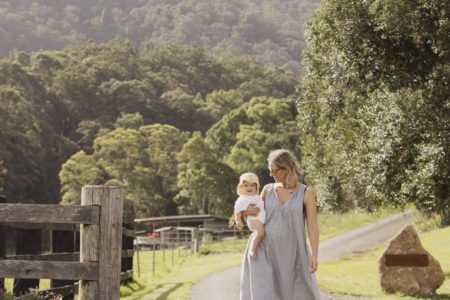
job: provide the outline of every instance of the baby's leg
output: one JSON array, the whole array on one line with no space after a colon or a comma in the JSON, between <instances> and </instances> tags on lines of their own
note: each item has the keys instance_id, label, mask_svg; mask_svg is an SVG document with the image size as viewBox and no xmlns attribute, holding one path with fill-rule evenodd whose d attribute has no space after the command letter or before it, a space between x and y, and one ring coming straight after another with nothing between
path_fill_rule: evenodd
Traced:
<instances>
[{"instance_id":1,"label":"baby's leg","mask_svg":"<svg viewBox=\"0 0 450 300\"><path fill-rule=\"evenodd\" d=\"M257 248L258 248L263 238L264 238L265 232L264 228L260 221L256 220L252 220L248 222L248 224L249 228L256 233L256 235L252 243L250 251L250 256L254 259L256 259Z\"/></svg>"}]
</instances>

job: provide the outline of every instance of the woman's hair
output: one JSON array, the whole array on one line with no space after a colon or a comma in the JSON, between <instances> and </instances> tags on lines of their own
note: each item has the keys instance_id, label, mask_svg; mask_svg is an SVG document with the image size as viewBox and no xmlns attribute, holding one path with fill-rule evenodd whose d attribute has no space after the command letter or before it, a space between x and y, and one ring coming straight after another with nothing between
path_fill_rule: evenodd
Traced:
<instances>
[{"instance_id":1,"label":"woman's hair","mask_svg":"<svg viewBox=\"0 0 450 300\"><path fill-rule=\"evenodd\" d=\"M294 155L289 151L285 149L278 149L270 152L268 156L268 162L273 164L277 169L283 169L287 171L287 183L290 185L295 185L298 181L302 174L302 171L298 162Z\"/></svg>"},{"instance_id":2,"label":"woman's hair","mask_svg":"<svg viewBox=\"0 0 450 300\"><path fill-rule=\"evenodd\" d=\"M249 183L251 184L255 184L257 193L259 194L259 189L260 183L259 185L259 180L256 174L249 172L245 173L244 173L240 176L239 183L237 186L237 193L240 197L242 194L242 190L244 183L244 181Z\"/></svg>"}]
</instances>

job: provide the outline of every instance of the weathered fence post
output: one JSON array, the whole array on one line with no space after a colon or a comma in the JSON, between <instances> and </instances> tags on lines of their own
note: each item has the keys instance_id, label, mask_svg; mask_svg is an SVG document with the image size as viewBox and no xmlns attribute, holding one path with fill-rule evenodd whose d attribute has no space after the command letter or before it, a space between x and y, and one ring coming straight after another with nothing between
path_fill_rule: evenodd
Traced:
<instances>
[{"instance_id":1,"label":"weathered fence post","mask_svg":"<svg viewBox=\"0 0 450 300\"><path fill-rule=\"evenodd\" d=\"M6 236L4 231L1 225L0 226L0 259L4 258L6 254ZM4 291L5 287L4 286L4 278L0 278L0 294ZM0 195L0 203L6 203L7 198L3 195Z\"/></svg>"},{"instance_id":2,"label":"weathered fence post","mask_svg":"<svg viewBox=\"0 0 450 300\"><path fill-rule=\"evenodd\" d=\"M99 276L98 281L81 280L79 290L79 300L119 300L120 296L119 290L120 286L120 272L122 236L122 222L124 193L123 188L110 186L86 186L82 188L82 194L81 205L87 205L100 206L100 225L82 225L80 235L81 244L80 257L81 262L99 262Z\"/></svg>"},{"instance_id":3,"label":"weathered fence post","mask_svg":"<svg viewBox=\"0 0 450 300\"><path fill-rule=\"evenodd\" d=\"M123 222L122 243L122 252L121 269L121 273L125 276L122 278L121 276L121 284L128 283L133 280L133 258L135 251L134 247L135 231L135 225L134 221L135 217L135 211L134 206L130 204L124 203L124 208L122 222Z\"/></svg>"},{"instance_id":4,"label":"weathered fence post","mask_svg":"<svg viewBox=\"0 0 450 300\"><path fill-rule=\"evenodd\" d=\"M197 227L193 227L191 233L191 245L192 253L198 253L199 249L199 228Z\"/></svg>"}]
</instances>

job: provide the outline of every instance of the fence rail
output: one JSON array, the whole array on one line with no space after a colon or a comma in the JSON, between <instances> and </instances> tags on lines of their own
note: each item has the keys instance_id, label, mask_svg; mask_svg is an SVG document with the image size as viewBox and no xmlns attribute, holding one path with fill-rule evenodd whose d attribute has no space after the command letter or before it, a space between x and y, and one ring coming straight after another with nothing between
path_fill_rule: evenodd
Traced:
<instances>
[{"instance_id":1,"label":"fence rail","mask_svg":"<svg viewBox=\"0 0 450 300\"><path fill-rule=\"evenodd\" d=\"M0 204L1 219L3 223L17 222L32 223L53 223L76 224L99 224L99 206L71 206L48 204Z\"/></svg>"},{"instance_id":2,"label":"fence rail","mask_svg":"<svg viewBox=\"0 0 450 300\"><path fill-rule=\"evenodd\" d=\"M0 260L0 278L46 278L64 280L79 280L79 300L118 300L119 296L121 257L123 253L122 244L123 188L107 186L85 186L82 190L81 206L70 206L35 204L0 204L0 218L2 224L15 223L39 223L48 224L52 223L81 224L80 231L80 247L79 262L68 261L58 261L50 260L50 257L56 260L56 256L48 255L49 260L30 261L31 260L10 259ZM68 257L61 253L59 259ZM126 252L127 258L132 252Z\"/></svg>"}]
</instances>

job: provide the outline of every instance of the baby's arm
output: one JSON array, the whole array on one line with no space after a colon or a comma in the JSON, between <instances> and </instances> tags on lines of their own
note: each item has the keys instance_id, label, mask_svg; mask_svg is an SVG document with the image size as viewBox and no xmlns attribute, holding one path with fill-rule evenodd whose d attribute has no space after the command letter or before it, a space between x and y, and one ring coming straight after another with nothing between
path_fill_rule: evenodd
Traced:
<instances>
[{"instance_id":1,"label":"baby's arm","mask_svg":"<svg viewBox=\"0 0 450 300\"><path fill-rule=\"evenodd\" d=\"M236 212L235 215L235 219L236 227L240 230L244 229L243 228L243 224L241 220L242 220L242 212Z\"/></svg>"}]
</instances>

